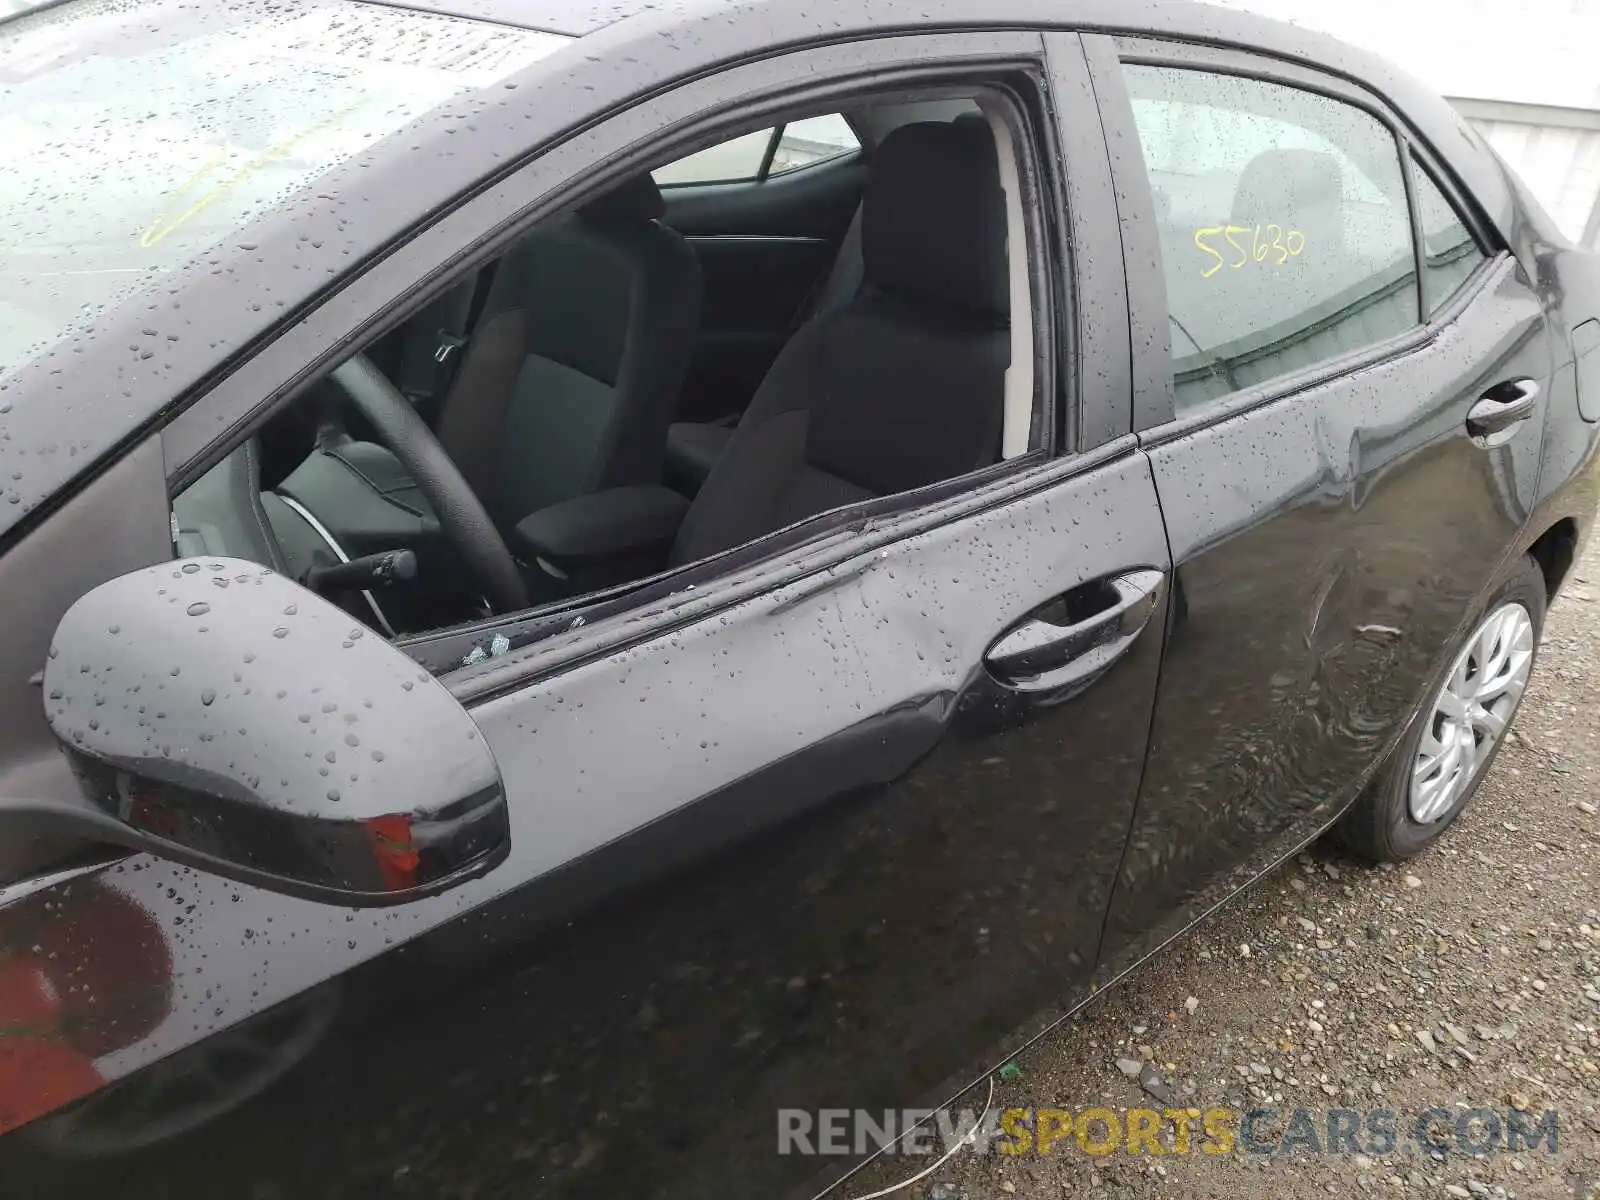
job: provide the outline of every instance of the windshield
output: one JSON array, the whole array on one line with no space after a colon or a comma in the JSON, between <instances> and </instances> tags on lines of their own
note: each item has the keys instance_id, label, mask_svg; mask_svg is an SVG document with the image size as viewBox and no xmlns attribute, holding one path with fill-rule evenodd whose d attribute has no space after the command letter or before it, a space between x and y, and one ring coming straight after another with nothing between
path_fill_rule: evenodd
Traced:
<instances>
[{"instance_id":1,"label":"windshield","mask_svg":"<svg viewBox=\"0 0 1600 1200\"><path fill-rule=\"evenodd\" d=\"M110 304L214 246L343 161L461 94L491 86L568 42L569 38L441 15L342 0L253 0L198 6L108 0L52 7L0 25L0 140L8 162L0 177L0 374L43 351Z\"/></svg>"}]
</instances>

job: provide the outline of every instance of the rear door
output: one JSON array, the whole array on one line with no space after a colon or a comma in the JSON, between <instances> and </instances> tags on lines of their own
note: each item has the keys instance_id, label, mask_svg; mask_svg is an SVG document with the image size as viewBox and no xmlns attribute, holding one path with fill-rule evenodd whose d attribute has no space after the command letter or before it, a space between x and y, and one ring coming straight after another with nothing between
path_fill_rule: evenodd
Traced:
<instances>
[{"instance_id":1,"label":"rear door","mask_svg":"<svg viewBox=\"0 0 1600 1200\"><path fill-rule=\"evenodd\" d=\"M1135 333L1135 421L1154 467L1175 560L1174 615L1139 808L1108 929L1107 961L1132 947L1153 924L1168 931L1192 918L1331 820L1356 793L1398 734L1463 619L1513 543L1535 496L1542 395L1550 368L1540 303L1517 259L1495 246L1380 98L1338 79L1240 52L1098 36L1088 41L1120 189ZM1427 236L1413 237L1414 206Z\"/></svg>"},{"instance_id":2,"label":"rear door","mask_svg":"<svg viewBox=\"0 0 1600 1200\"><path fill-rule=\"evenodd\" d=\"M701 264L704 281L702 321L680 401L678 420L700 422L718 421L741 413L782 345L825 289L860 202L867 170L859 138L841 113L824 113L730 138L653 171L666 200L665 222L687 237ZM846 262L839 280L841 288L861 275Z\"/></svg>"}]
</instances>

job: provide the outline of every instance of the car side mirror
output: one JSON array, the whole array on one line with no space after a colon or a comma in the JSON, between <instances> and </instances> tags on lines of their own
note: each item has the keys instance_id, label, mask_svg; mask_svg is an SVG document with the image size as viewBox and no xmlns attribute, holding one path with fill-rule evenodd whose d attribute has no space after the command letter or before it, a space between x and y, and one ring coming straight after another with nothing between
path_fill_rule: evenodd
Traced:
<instances>
[{"instance_id":1,"label":"car side mirror","mask_svg":"<svg viewBox=\"0 0 1600 1200\"><path fill-rule=\"evenodd\" d=\"M37 814L65 831L131 847L272 890L345 905L391 905L449 889L496 866L510 850L507 808L497 763L469 714L423 667L313 593L253 562L209 557L162 564L114 579L79 598L58 624L43 679L48 719L77 776L84 803L52 805Z\"/></svg>"}]
</instances>

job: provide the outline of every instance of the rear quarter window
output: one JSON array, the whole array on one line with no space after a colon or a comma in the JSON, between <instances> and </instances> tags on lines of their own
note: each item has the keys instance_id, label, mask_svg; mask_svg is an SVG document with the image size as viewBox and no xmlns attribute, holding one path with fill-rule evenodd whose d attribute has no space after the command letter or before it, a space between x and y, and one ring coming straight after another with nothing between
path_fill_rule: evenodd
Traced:
<instances>
[{"instance_id":1,"label":"rear quarter window","mask_svg":"<svg viewBox=\"0 0 1600 1200\"><path fill-rule=\"evenodd\" d=\"M758 182L858 152L861 144L846 118L836 113L802 119L747 133L700 150L655 169L651 176L660 187L723 183Z\"/></svg>"},{"instance_id":2,"label":"rear quarter window","mask_svg":"<svg viewBox=\"0 0 1600 1200\"><path fill-rule=\"evenodd\" d=\"M1422 281L1424 305L1430 317L1444 307L1486 257L1457 211L1438 185L1420 164L1413 163L1414 184L1423 249L1424 272Z\"/></svg>"}]
</instances>

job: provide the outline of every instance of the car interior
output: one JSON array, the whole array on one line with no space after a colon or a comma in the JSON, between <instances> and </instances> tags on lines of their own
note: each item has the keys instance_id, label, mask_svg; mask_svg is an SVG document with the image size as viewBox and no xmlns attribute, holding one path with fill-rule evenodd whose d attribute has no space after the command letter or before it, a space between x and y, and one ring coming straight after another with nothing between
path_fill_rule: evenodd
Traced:
<instances>
[{"instance_id":1,"label":"car interior","mask_svg":"<svg viewBox=\"0 0 1600 1200\"><path fill-rule=\"evenodd\" d=\"M387 635L402 636L587 596L708 558L844 506L920 489L1025 453L1036 444L1032 304L1013 106L999 91L969 87L864 99L831 115L842 136L776 162L785 125L774 126L760 164L748 178L676 182L694 163L637 175L536 226L504 252L305 390L172 502L177 554L229 554L273 565Z\"/></svg>"}]
</instances>

